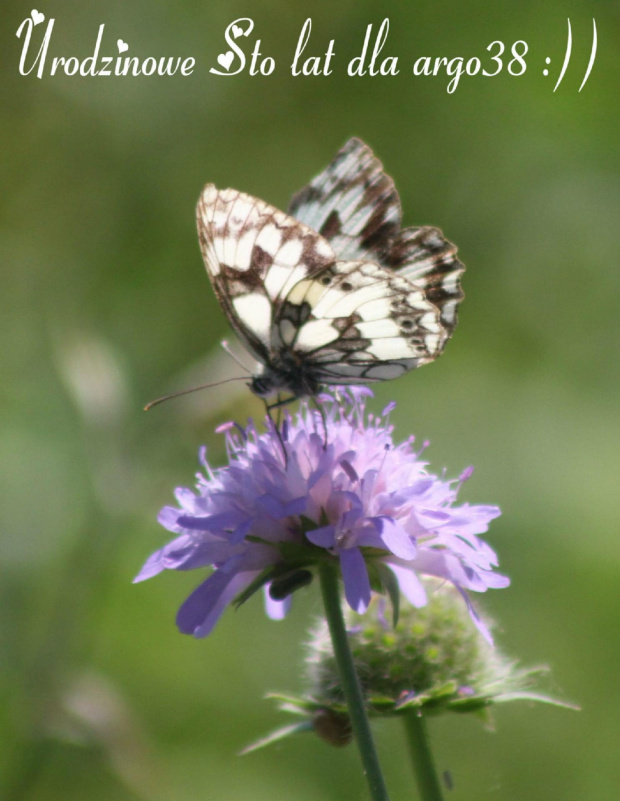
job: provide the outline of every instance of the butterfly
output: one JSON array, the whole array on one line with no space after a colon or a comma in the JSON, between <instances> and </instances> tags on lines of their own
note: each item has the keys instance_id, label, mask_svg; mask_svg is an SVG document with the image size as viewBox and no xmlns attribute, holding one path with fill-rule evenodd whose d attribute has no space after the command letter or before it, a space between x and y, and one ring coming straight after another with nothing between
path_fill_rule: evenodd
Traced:
<instances>
[{"instance_id":1,"label":"butterfly","mask_svg":"<svg viewBox=\"0 0 620 801\"><path fill-rule=\"evenodd\" d=\"M316 395L322 385L362 384L392 379L439 357L456 324L458 303L464 298L459 279L465 267L456 257L456 249L435 226L401 228L401 205L393 182L368 146L354 137L341 148L327 168L292 198L287 214L257 198L233 189L220 190L207 183L197 203L198 236L204 262L218 299L233 328L262 367L248 385L261 398L287 390L294 398Z\"/></svg>"}]
</instances>

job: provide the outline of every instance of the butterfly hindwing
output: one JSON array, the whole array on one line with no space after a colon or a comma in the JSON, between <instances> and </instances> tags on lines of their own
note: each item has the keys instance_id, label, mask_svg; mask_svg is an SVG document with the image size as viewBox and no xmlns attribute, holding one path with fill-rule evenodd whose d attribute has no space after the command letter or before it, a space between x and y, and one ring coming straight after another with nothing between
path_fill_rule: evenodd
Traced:
<instances>
[{"instance_id":1,"label":"butterfly hindwing","mask_svg":"<svg viewBox=\"0 0 620 801\"><path fill-rule=\"evenodd\" d=\"M395 270L426 291L428 300L439 308L444 328L439 353L448 340L456 323L457 307L463 296L459 281L465 266L456 258L456 247L445 238L440 230L429 226L401 229L401 206L399 197L391 178L385 174L382 163L375 157L370 148L358 139L352 137L337 154L328 167L293 197L289 210L290 214L321 233L329 242L338 258L375 260L382 266Z\"/></svg>"},{"instance_id":2,"label":"butterfly hindwing","mask_svg":"<svg viewBox=\"0 0 620 801\"><path fill-rule=\"evenodd\" d=\"M407 280L373 262L358 261L338 262L300 282L291 289L274 323L282 342L297 353L324 383L345 383L393 377L433 359L441 342L441 328L437 309L425 299L424 293Z\"/></svg>"},{"instance_id":3,"label":"butterfly hindwing","mask_svg":"<svg viewBox=\"0 0 620 801\"><path fill-rule=\"evenodd\" d=\"M357 138L351 138L336 155L328 167L292 198L288 213L318 232L327 240L338 258L350 260L361 259L380 260L388 253L394 239L400 230L401 218L400 200L391 178L385 174L381 162L375 157L370 148Z\"/></svg>"},{"instance_id":4,"label":"butterfly hindwing","mask_svg":"<svg viewBox=\"0 0 620 801\"><path fill-rule=\"evenodd\" d=\"M442 340L437 356L442 351L456 324L458 306L464 295L460 285L460 278L466 267L456 257L457 248L445 238L440 229L428 226L417 228L410 228L403 230L394 244L387 261L388 266L409 280L423 291L427 300L437 308L442 326Z\"/></svg>"}]
</instances>

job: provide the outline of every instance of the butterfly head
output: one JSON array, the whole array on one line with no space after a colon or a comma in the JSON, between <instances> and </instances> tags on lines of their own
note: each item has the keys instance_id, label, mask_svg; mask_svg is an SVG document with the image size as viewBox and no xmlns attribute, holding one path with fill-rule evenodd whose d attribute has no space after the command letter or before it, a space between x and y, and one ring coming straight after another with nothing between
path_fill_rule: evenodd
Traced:
<instances>
[{"instance_id":1,"label":"butterfly head","mask_svg":"<svg viewBox=\"0 0 620 801\"><path fill-rule=\"evenodd\" d=\"M290 392L295 398L299 398L317 394L319 390L319 383L289 354L283 354L284 358L280 357L277 364L266 365L262 372L252 377L249 386L252 392L263 398L275 395L280 392Z\"/></svg>"},{"instance_id":2,"label":"butterfly head","mask_svg":"<svg viewBox=\"0 0 620 801\"><path fill-rule=\"evenodd\" d=\"M272 377L268 372L267 374L263 374L252 377L249 386L253 393L260 397L267 397L275 393L278 388L273 382Z\"/></svg>"}]
</instances>

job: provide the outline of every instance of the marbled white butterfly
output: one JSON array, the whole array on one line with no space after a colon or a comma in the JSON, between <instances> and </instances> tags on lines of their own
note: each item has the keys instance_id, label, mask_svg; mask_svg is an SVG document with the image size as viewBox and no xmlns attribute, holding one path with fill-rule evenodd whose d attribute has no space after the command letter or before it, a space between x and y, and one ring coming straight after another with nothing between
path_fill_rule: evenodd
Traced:
<instances>
[{"instance_id":1,"label":"marbled white butterfly","mask_svg":"<svg viewBox=\"0 0 620 801\"><path fill-rule=\"evenodd\" d=\"M214 290L234 329L263 367L249 385L259 397L286 390L298 397L317 394L321 385L360 384L396 378L407 371L438 358L456 325L458 303L464 297L458 280L465 267L456 259L456 250L437 227L401 228L400 200L391 178L385 174L381 163L361 140L353 138L339 151L327 168L293 198L286 214L263 201L233 189L219 190L210 183L204 189L197 205L197 223L201 250Z\"/></svg>"}]
</instances>

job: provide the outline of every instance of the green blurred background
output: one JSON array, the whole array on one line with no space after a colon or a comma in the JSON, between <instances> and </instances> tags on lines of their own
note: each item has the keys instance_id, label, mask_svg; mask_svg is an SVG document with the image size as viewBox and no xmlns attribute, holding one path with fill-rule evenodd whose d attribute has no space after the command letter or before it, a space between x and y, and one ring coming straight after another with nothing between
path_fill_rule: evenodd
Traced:
<instances>
[{"instance_id":1,"label":"green blurred background","mask_svg":"<svg viewBox=\"0 0 620 801\"><path fill-rule=\"evenodd\" d=\"M207 641L179 635L173 621L179 603L200 580L197 575L171 573L140 586L130 584L146 556L168 539L155 517L177 486L192 486L199 445L206 443L213 464L225 458L214 425L262 411L244 388L201 393L143 414L143 403L165 392L232 373L217 344L229 331L205 275L195 235L194 204L204 182L243 189L282 208L352 134L367 140L397 182L407 224L437 224L460 247L467 295L454 339L438 362L377 390L376 408L395 398L397 435L431 439L430 464L455 476L470 463L477 469L462 498L499 504L504 511L487 536L514 584L479 600L499 623L498 644L524 664L549 664L551 692L581 704L583 712L522 705L501 708L492 734L473 719L451 716L431 722L439 766L452 772L455 799L618 799L620 718L618 393L620 377L618 230L620 218L618 79L620 8L617 2L389 2L293 3L187 2L42 2L38 10L56 19L49 55L91 56L100 23L106 25L101 54L116 55L116 38L127 41L133 56L194 56L197 65L191 77L85 78L20 76L17 29L32 5L10 1L3 3L0 76L2 334L0 443L2 774L10 801L37 799L355 799L367 797L355 749L336 751L310 735L240 759L237 750L286 720L262 696L267 690L299 691L303 632L320 609L316 587L300 593L286 622L268 622L257 598L236 613L229 611ZM493 40L528 42L527 71L523 77L463 78L455 94L447 94L445 77L412 78L411 65L419 55L482 57ZM263 49L278 65L270 77L210 75L230 21L251 16ZM360 52L366 26L390 17L391 29L382 55L399 55L399 76L348 78L345 64ZM375 728L393 799L413 797L402 731L394 721ZM313 32L305 55L322 54L333 37L336 51L331 77L292 77L288 68L305 17L312 16ZM599 30L599 50L591 78L578 94L590 53L593 16ZM553 94L566 46L567 16L573 27L573 55L563 82Z\"/></svg>"}]
</instances>

